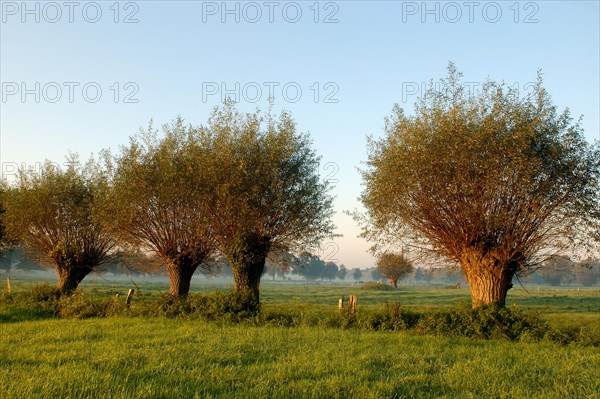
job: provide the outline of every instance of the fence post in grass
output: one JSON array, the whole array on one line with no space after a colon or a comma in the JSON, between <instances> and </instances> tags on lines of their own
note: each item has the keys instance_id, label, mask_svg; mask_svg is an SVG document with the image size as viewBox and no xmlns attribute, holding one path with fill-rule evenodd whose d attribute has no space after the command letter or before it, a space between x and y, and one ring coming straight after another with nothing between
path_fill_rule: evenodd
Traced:
<instances>
[{"instance_id":1,"label":"fence post in grass","mask_svg":"<svg viewBox=\"0 0 600 399\"><path fill-rule=\"evenodd\" d=\"M350 295L349 298L349 312L353 314L356 312L357 297L354 295Z\"/></svg>"},{"instance_id":2,"label":"fence post in grass","mask_svg":"<svg viewBox=\"0 0 600 399\"><path fill-rule=\"evenodd\" d=\"M338 304L340 314L341 313L343 313L343 298L344 297L340 298Z\"/></svg>"},{"instance_id":3,"label":"fence post in grass","mask_svg":"<svg viewBox=\"0 0 600 399\"><path fill-rule=\"evenodd\" d=\"M129 307L131 302L132 297L135 291L134 289L129 289L128 294L126 298L126 306Z\"/></svg>"},{"instance_id":4,"label":"fence post in grass","mask_svg":"<svg viewBox=\"0 0 600 399\"><path fill-rule=\"evenodd\" d=\"M8 296L11 296L12 292L11 286L10 279L11 278L7 277L7 292Z\"/></svg>"}]
</instances>

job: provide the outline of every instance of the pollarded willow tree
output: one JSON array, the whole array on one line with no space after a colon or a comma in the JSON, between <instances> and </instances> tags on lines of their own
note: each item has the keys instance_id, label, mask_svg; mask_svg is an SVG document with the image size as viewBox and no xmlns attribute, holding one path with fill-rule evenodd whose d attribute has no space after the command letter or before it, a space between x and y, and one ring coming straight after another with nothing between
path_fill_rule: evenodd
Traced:
<instances>
[{"instance_id":1,"label":"pollarded willow tree","mask_svg":"<svg viewBox=\"0 0 600 399\"><path fill-rule=\"evenodd\" d=\"M163 136L159 137L158 132L150 125L147 130L134 137L115 159L112 186L103 206L103 222L120 238L120 242L142 252L152 252L162 259L170 277L170 294L174 296L186 296L189 292L192 276L199 269L207 274L214 266L210 261L216 248L209 219L214 191L209 185L206 165L209 160L210 138L204 131L185 125L181 118L177 118L173 123L163 126Z\"/></svg>"},{"instance_id":2,"label":"pollarded willow tree","mask_svg":"<svg viewBox=\"0 0 600 399\"><path fill-rule=\"evenodd\" d=\"M308 135L297 133L295 123L287 112L282 112L277 119L269 113L263 116L257 111L251 114L242 114L236 111L231 102L226 102L223 107L215 109L207 126L202 128L212 139L210 166L213 183L212 228L222 253L227 257L233 273L235 290L250 294L258 304L260 279L264 269L266 259L289 251L299 253L303 250L316 248L323 239L333 236L334 225L331 220L333 212L328 183L321 180L319 174L319 158L311 147Z\"/></svg>"},{"instance_id":3,"label":"pollarded willow tree","mask_svg":"<svg viewBox=\"0 0 600 399\"><path fill-rule=\"evenodd\" d=\"M376 263L377 270L381 276L387 278L392 288L398 288L397 282L401 277L411 273L414 269L412 263L402 251L402 253L384 252L378 256Z\"/></svg>"},{"instance_id":4,"label":"pollarded willow tree","mask_svg":"<svg viewBox=\"0 0 600 399\"><path fill-rule=\"evenodd\" d=\"M461 74L450 64L448 77L442 80L438 90L431 89L416 105L414 116L407 116L399 106L386 122L384 138L370 142L368 168L362 173L366 188L361 198L367 210L363 220L363 236L381 242L397 240L430 250L459 264L470 286L473 306L495 303L503 306L514 277L532 271L550 254L598 246L600 219L600 148L585 141L580 124L573 122L567 109L559 114L543 87L540 76L531 95L522 98L505 84L487 81L478 93L469 93L467 86L460 81Z\"/></svg>"},{"instance_id":5,"label":"pollarded willow tree","mask_svg":"<svg viewBox=\"0 0 600 399\"><path fill-rule=\"evenodd\" d=\"M17 182L5 193L4 200L5 213L3 219L9 235L27 246L37 250L53 264L58 274L58 289L61 294L70 294L77 288L80 282L103 262L115 244L113 237L98 221L98 207L108 188L106 173L92 160L81 166L75 156L69 160L67 169L62 170L55 164L48 162L44 163L39 172L22 171Z\"/></svg>"}]
</instances>

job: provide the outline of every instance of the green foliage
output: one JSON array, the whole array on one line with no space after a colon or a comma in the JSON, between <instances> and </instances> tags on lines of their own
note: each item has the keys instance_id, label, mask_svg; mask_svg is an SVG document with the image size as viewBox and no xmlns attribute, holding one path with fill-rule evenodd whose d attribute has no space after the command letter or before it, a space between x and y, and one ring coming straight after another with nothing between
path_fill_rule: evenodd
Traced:
<instances>
[{"instance_id":1,"label":"green foliage","mask_svg":"<svg viewBox=\"0 0 600 399\"><path fill-rule=\"evenodd\" d=\"M66 290L74 289L84 276L103 262L108 253L115 245L114 237L98 223L98 208L107 191L108 180L106 173L93 158L82 166L76 156L70 156L68 165L64 170L48 161L43 164L39 173L22 170L15 185L5 192L3 202L6 211L2 218L9 235L42 254L46 262L52 263L61 276L71 273L78 276L77 281L72 284L67 284Z\"/></svg>"},{"instance_id":2,"label":"green foliage","mask_svg":"<svg viewBox=\"0 0 600 399\"><path fill-rule=\"evenodd\" d=\"M189 278L198 267L205 272L211 272L213 264L209 262L216 250L211 232L209 216L211 212L213 189L210 185L207 164L210 160L208 150L211 146L211 138L199 129L185 124L180 117L162 127L162 138L152 124L130 139L130 144L122 149L120 154L114 158L113 183L110 191L104 200L102 210L103 224L125 244L143 252L151 252L162 260L162 266L180 268ZM187 294L177 292L171 294Z\"/></svg>"},{"instance_id":3,"label":"green foliage","mask_svg":"<svg viewBox=\"0 0 600 399\"><path fill-rule=\"evenodd\" d=\"M236 110L233 102L227 101L223 107L214 110L207 125L200 129L211 138L210 155L205 171L211 176L211 227L220 250L228 259L234 273L235 290L253 290L258 299L259 283L264 267L265 259L268 255L289 252L299 253L304 250L316 248L322 240L333 236L334 225L331 220L333 213L333 199L329 193L330 188L327 182L321 181L319 174L319 158L313 149L309 135L296 132L296 124L289 113L284 111L278 116L258 111L251 114L242 114Z\"/></svg>"},{"instance_id":4,"label":"green foliage","mask_svg":"<svg viewBox=\"0 0 600 399\"><path fill-rule=\"evenodd\" d=\"M401 331L413 329L418 321L424 314L403 308L398 304L385 304L383 311L376 311L370 310L357 312L356 314L351 314L347 313L342 316L340 327L346 329L359 329L375 331Z\"/></svg>"},{"instance_id":5,"label":"green foliage","mask_svg":"<svg viewBox=\"0 0 600 399\"><path fill-rule=\"evenodd\" d=\"M225 256L234 270L236 288L257 292L266 257L280 255L288 251L317 246L322 239L333 236L334 227L331 221L333 207L328 184L321 181L319 174L319 158L311 147L310 136L296 132L296 124L286 111L277 116L257 111L251 114L239 113L230 100L221 107L216 107L205 126L184 125L182 117L163 127L163 138L151 125L132 140L115 159L113 187L104 200L103 215L104 224L130 246L155 252L166 264L170 272L182 269L190 271L170 278L172 282L189 281L196 267L210 273L213 256ZM172 286L171 295L186 295L188 290L181 291Z\"/></svg>"},{"instance_id":6,"label":"green foliage","mask_svg":"<svg viewBox=\"0 0 600 399\"><path fill-rule=\"evenodd\" d=\"M499 339L518 340L525 336L530 340L540 340L550 331L550 327L538 317L532 314L527 314L516 307L504 308L493 304L473 309L465 305L445 312L433 312L420 319L416 326L417 331L448 336L461 336L488 339Z\"/></svg>"},{"instance_id":7,"label":"green foliage","mask_svg":"<svg viewBox=\"0 0 600 399\"><path fill-rule=\"evenodd\" d=\"M270 249L270 238L261 236L255 233L249 233L245 231L236 231L227 241L224 248L224 253L227 254L229 260L233 267L246 267L257 264L262 263L264 264L266 256Z\"/></svg>"},{"instance_id":8,"label":"green foliage","mask_svg":"<svg viewBox=\"0 0 600 399\"><path fill-rule=\"evenodd\" d=\"M70 296L61 296L58 302L58 316L66 318L80 318L82 319L94 317L108 317L127 313L127 309L123 302L115 298L100 299L98 298L89 298L82 294L77 292Z\"/></svg>"},{"instance_id":9,"label":"green foliage","mask_svg":"<svg viewBox=\"0 0 600 399\"><path fill-rule=\"evenodd\" d=\"M66 295L61 293L58 289L47 284L39 284L34 286L27 292L22 292L15 295L12 302L25 308L51 316L55 316L69 318L78 318L107 317L119 314L126 314L126 306L115 298L98 298L77 292L72 295Z\"/></svg>"},{"instance_id":10,"label":"green foliage","mask_svg":"<svg viewBox=\"0 0 600 399\"><path fill-rule=\"evenodd\" d=\"M27 309L34 311L44 312L49 316L55 316L69 318L88 318L93 317L100 318L119 315L123 316L172 317L238 322L247 319L251 319L258 314L259 307L251 294L246 292L228 292L218 291L208 294L193 294L186 297L178 297L167 294L163 294L155 298L145 297L138 292L137 297L132 306L127 307L123 298L88 295L79 292L72 295L62 295L56 288L46 284L34 285L29 291L20 292L10 297L2 298L2 302L18 307L20 311Z\"/></svg>"},{"instance_id":11,"label":"green foliage","mask_svg":"<svg viewBox=\"0 0 600 399\"><path fill-rule=\"evenodd\" d=\"M502 305L512 276L529 272L550 252L572 252L576 249L597 249L600 221L600 146L588 144L578 122L574 122L568 110L559 113L542 85L541 73L530 97L522 98L506 83L486 82L478 93L471 93L458 70L450 63L447 77L431 87L418 103L412 116L397 106L385 125L385 137L370 141L368 167L363 173L366 189L360 197L368 213L356 216L363 226L363 237L376 242L375 249L397 242L411 243L429 250L460 265L471 286L474 306L491 300ZM495 277L497 298L492 298L478 282Z\"/></svg>"},{"instance_id":12,"label":"green foliage","mask_svg":"<svg viewBox=\"0 0 600 399\"><path fill-rule=\"evenodd\" d=\"M161 295L157 303L157 311L156 315L168 317L203 318L208 320L233 321L237 322L247 318L253 318L257 313L258 307L253 296L248 292L227 292L217 291L211 294L193 294L186 297L174 297L170 295Z\"/></svg>"},{"instance_id":13,"label":"green foliage","mask_svg":"<svg viewBox=\"0 0 600 399\"><path fill-rule=\"evenodd\" d=\"M395 253L386 251L380 255L377 260L377 270L380 275L390 280L395 286L398 279L414 271L414 268L412 264L404 253Z\"/></svg>"},{"instance_id":14,"label":"green foliage","mask_svg":"<svg viewBox=\"0 0 600 399\"><path fill-rule=\"evenodd\" d=\"M369 168L362 174L368 186L361 199L368 208L369 226L375 229L364 233L376 240L384 231L407 238L417 235L430 244L438 245L441 253L460 262L461 247L487 242L488 250L500 246L535 244L527 253L540 248L543 243L561 246L563 242L548 242L547 239L559 237L539 227L527 242L507 241L509 228L527 229L535 222L556 232L571 233L561 236L565 241L577 236L572 233L581 232L583 237L597 232L600 164L600 149L587 143L578 124L573 122L568 110L559 115L539 77L533 95L522 100L506 84L487 81L480 94L471 94L454 66L450 64L448 78L440 80L440 89L432 87L416 106L414 117L406 115L402 109L396 108L393 116L386 121L386 137L379 141L370 143ZM582 224L558 222L563 216ZM427 229L439 221L438 230ZM471 229L463 229L461 223L467 223ZM411 200L390 201L394 198Z\"/></svg>"},{"instance_id":15,"label":"green foliage","mask_svg":"<svg viewBox=\"0 0 600 399\"><path fill-rule=\"evenodd\" d=\"M367 282L362 284L361 283L360 288L363 290L384 291L394 291L394 288L388 285L384 284L380 282Z\"/></svg>"},{"instance_id":16,"label":"green foliage","mask_svg":"<svg viewBox=\"0 0 600 399\"><path fill-rule=\"evenodd\" d=\"M37 284L33 286L28 294L28 299L33 303L45 303L57 301L61 295L60 291L55 287L51 286L48 284Z\"/></svg>"},{"instance_id":17,"label":"green foliage","mask_svg":"<svg viewBox=\"0 0 600 399\"><path fill-rule=\"evenodd\" d=\"M212 178L211 186L213 190L214 230L223 251L230 246L229 239L236 234L253 234L259 236L261 242L268 242L270 251L299 251L305 248L315 248L321 240L332 236L334 228L331 219L333 208L328 183L321 181L319 174L319 158L313 150L309 136L296 132L296 124L289 113L284 111L279 115L272 115L270 111L264 114L259 111L249 114L238 113L232 102L226 102L223 107L214 110L207 125L200 129L212 139L207 169Z\"/></svg>"},{"instance_id":18,"label":"green foliage","mask_svg":"<svg viewBox=\"0 0 600 399\"><path fill-rule=\"evenodd\" d=\"M47 253L48 257L56 262L62 269L67 270L79 267L82 263L81 255L85 252L81 245L83 243L75 242L68 242L62 239L61 239Z\"/></svg>"}]
</instances>

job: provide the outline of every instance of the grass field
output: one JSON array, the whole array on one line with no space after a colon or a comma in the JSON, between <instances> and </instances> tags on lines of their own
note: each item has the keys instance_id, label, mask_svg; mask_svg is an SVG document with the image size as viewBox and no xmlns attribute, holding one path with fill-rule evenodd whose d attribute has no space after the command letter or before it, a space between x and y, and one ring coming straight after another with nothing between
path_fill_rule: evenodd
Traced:
<instances>
[{"instance_id":1,"label":"grass field","mask_svg":"<svg viewBox=\"0 0 600 399\"><path fill-rule=\"evenodd\" d=\"M530 343L420 335L409 331L387 332L299 326L291 328L163 318L114 317L79 320L51 318L29 320L7 317L14 309L2 303L0 312L0 397L5 398L222 398L433 398L598 398L600 390L600 347L563 346L549 342ZM359 309L376 309L386 303L399 303L412 309L449 307L469 300L468 290L460 289L409 287L396 292L363 290L358 287L296 284L275 284L266 282L261 286L264 309L299 309L303 311L336 312L338 298L352 293L358 296ZM598 289L536 288L526 291L520 288L511 290L508 301L531 311L539 311L553 323L574 326L600 324L600 298ZM131 284L96 281L82 284L83 295L103 297L119 293L123 296ZM164 283L143 283L141 293L132 304L165 291ZM227 285L211 283L193 286L194 291L211 291ZM33 282L15 280L12 285L17 292L28 289Z\"/></svg>"}]
</instances>

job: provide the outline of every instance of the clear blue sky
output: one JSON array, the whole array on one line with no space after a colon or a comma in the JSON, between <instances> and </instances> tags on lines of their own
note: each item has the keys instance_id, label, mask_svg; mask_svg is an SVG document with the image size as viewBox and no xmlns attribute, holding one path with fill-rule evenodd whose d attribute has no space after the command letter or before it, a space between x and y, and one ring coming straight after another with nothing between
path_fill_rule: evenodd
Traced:
<instances>
[{"instance_id":1,"label":"clear blue sky","mask_svg":"<svg viewBox=\"0 0 600 399\"><path fill-rule=\"evenodd\" d=\"M9 174L17 163L29 166L46 159L61 163L68 151L78 152L84 158L108 146L115 150L152 118L158 125L169 121L180 114L192 124L205 123L211 109L221 101L224 88L238 95L240 109L266 108L270 89L274 93L276 107L291 110L300 130L310 132L323 161L323 177L334 173L337 216L335 220L343 237L324 247L321 256L344 263L348 268L372 266L373 260L366 252L369 244L356 237L360 230L343 211L361 207L357 201L362 182L356 169L366 157L366 135L381 136L384 118L397 102L410 111L423 83L444 76L448 62L453 61L464 74L464 80L475 85L488 77L515 85L525 93L538 68L543 70L546 86L558 106L568 106L575 116L584 115L583 124L588 140L599 140L599 36L599 1L472 2L400 2L388 1L286 2L224 2L176 1L92 2L41 2L1 1L0 78L2 85L0 117L0 158L3 174Z\"/></svg>"}]
</instances>

